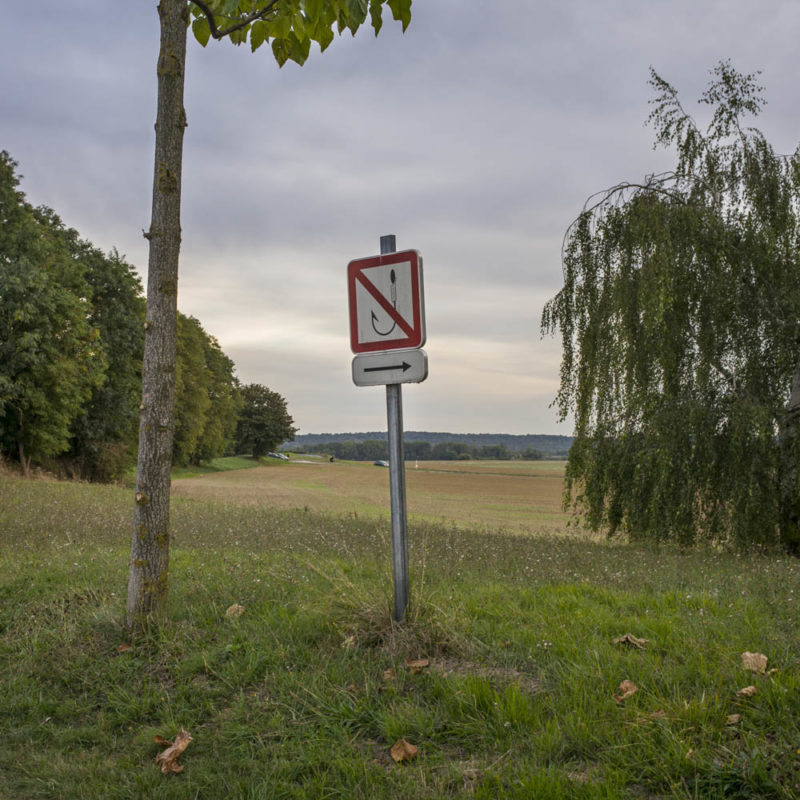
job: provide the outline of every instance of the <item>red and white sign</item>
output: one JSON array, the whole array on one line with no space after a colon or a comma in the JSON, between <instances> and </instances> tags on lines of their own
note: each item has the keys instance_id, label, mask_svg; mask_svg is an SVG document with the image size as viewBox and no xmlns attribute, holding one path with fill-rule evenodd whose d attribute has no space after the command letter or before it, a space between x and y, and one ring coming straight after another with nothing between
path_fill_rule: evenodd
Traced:
<instances>
[{"instance_id":1,"label":"red and white sign","mask_svg":"<svg viewBox=\"0 0 800 800\"><path fill-rule=\"evenodd\" d=\"M421 347L425 342L425 328L422 274L422 257L415 249L350 261L348 268L348 286L351 348L354 354Z\"/></svg>"}]
</instances>

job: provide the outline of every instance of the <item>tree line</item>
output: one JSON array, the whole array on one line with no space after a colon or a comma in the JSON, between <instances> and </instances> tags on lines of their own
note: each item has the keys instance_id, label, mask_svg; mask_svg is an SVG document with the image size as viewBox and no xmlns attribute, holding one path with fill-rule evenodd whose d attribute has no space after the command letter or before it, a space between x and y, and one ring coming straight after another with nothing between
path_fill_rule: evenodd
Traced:
<instances>
[{"instance_id":1,"label":"tree line","mask_svg":"<svg viewBox=\"0 0 800 800\"><path fill-rule=\"evenodd\" d=\"M514 459L539 460L550 458L549 454L530 448L520 451L510 450L502 444L474 446L461 442L454 441L432 444L427 441L408 440L404 439L404 455L407 460L461 460L478 459L507 460ZM361 461L384 460L389 458L388 442L384 439L369 439L361 441L331 441L303 447L303 452L316 453L323 453L339 459Z\"/></svg>"},{"instance_id":2,"label":"tree line","mask_svg":"<svg viewBox=\"0 0 800 800\"><path fill-rule=\"evenodd\" d=\"M509 458L515 458L528 451L537 451L543 454L542 458L562 459L566 457L572 442L572 437L560 435L534 434L521 435L494 433L457 433L405 430L404 435L404 442L428 442L433 446L441 444L466 444L476 452L483 446L492 445L503 445L509 453ZM316 445L350 441L361 442L368 440L387 440L387 435L385 431L366 432L322 433L299 434L296 438L296 446L308 452L309 448Z\"/></svg>"},{"instance_id":3,"label":"tree line","mask_svg":"<svg viewBox=\"0 0 800 800\"><path fill-rule=\"evenodd\" d=\"M0 454L19 463L26 474L33 464L59 467L71 476L100 481L116 480L135 463L141 394L141 374L145 327L145 304L140 281L133 267L114 249L107 255L66 226L51 208L31 206L20 189L16 163L6 151L0 152L0 383ZM242 386L236 377L234 363L196 318L178 313L175 428L172 452L174 465L196 464L219 456L245 452L260 456L294 435L293 422L280 395L258 384Z\"/></svg>"}]
</instances>

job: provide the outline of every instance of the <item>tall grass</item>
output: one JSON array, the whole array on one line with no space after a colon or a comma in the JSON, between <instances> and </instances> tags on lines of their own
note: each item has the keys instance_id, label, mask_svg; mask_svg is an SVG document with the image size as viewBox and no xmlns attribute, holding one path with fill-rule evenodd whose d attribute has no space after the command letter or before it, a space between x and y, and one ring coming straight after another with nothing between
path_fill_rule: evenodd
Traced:
<instances>
[{"instance_id":1,"label":"tall grass","mask_svg":"<svg viewBox=\"0 0 800 800\"><path fill-rule=\"evenodd\" d=\"M122 626L131 514L130 491L78 484L33 482L0 476L0 798L800 798L800 673L798 669L797 561L780 557L642 548L588 539L508 536L441 525L414 525L409 532L412 585L411 619L402 627L391 622L390 549L385 521L189 501L174 502L169 624L131 642ZM178 776L158 772L154 735L172 738L182 726L193 736ZM744 650L767 654L772 674L754 675L740 666ZM420 747L414 761L395 764L389 749L401 737ZM634 681L640 691L618 704L612 699L622 680ZM612 643L627 632L649 640L643 650ZM417 673L406 667L406 659L428 659L430 665ZM228 618L225 611L235 602L245 607L241 617ZM748 683L759 691L749 700L736 695Z\"/></svg>"}]
</instances>

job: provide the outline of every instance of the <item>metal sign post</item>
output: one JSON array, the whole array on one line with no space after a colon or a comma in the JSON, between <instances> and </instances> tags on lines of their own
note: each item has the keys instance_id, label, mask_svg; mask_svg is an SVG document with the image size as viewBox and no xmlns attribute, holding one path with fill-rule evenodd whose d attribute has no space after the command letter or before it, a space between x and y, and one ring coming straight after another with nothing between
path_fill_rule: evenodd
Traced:
<instances>
[{"instance_id":1,"label":"metal sign post","mask_svg":"<svg viewBox=\"0 0 800 800\"><path fill-rule=\"evenodd\" d=\"M389 450L392 546L394 589L394 617L397 622L403 622L407 612L409 596L408 550L407 541L407 516L402 407L402 383L386 384L387 419ZM396 252L396 240L394 235L387 235L380 238L381 255Z\"/></svg>"},{"instance_id":2,"label":"metal sign post","mask_svg":"<svg viewBox=\"0 0 800 800\"><path fill-rule=\"evenodd\" d=\"M394 619L400 623L406 618L409 601L409 584L405 469L403 441L402 382L424 382L428 373L427 355L420 348L425 342L425 321L422 282L422 258L416 250L397 253L395 235L380 237L380 256L351 261L348 267L348 283L351 349L356 354L352 366L353 382L360 386L386 385L390 480L393 575L394 583Z\"/></svg>"}]
</instances>

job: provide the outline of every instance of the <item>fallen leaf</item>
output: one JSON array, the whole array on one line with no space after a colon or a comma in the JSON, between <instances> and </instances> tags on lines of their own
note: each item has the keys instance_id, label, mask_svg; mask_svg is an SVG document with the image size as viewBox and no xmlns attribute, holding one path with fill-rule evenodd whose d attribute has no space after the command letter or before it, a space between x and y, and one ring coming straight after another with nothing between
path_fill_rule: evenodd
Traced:
<instances>
[{"instance_id":1,"label":"fallen leaf","mask_svg":"<svg viewBox=\"0 0 800 800\"><path fill-rule=\"evenodd\" d=\"M120 654L124 653L132 649L132 644L129 642L124 642L118 646L117 651Z\"/></svg>"},{"instance_id":2,"label":"fallen leaf","mask_svg":"<svg viewBox=\"0 0 800 800\"><path fill-rule=\"evenodd\" d=\"M406 667L414 674L418 674L431 665L429 659L406 659L405 662Z\"/></svg>"},{"instance_id":3,"label":"fallen leaf","mask_svg":"<svg viewBox=\"0 0 800 800\"><path fill-rule=\"evenodd\" d=\"M742 716L741 714L732 714L727 716L725 724L728 726L733 726L737 725L741 722Z\"/></svg>"},{"instance_id":4,"label":"fallen leaf","mask_svg":"<svg viewBox=\"0 0 800 800\"><path fill-rule=\"evenodd\" d=\"M389 681L394 680L396 674L394 668L389 668L384 671L382 676L384 681Z\"/></svg>"},{"instance_id":5,"label":"fallen leaf","mask_svg":"<svg viewBox=\"0 0 800 800\"><path fill-rule=\"evenodd\" d=\"M627 633L622 636L616 638L612 640L612 644L622 644L637 648L638 649L643 649L648 643L648 639L639 638L629 633Z\"/></svg>"},{"instance_id":6,"label":"fallen leaf","mask_svg":"<svg viewBox=\"0 0 800 800\"><path fill-rule=\"evenodd\" d=\"M390 751L391 756L395 762L399 763L411 760L418 754L418 747L408 742L404 739L399 739L393 746Z\"/></svg>"},{"instance_id":7,"label":"fallen leaf","mask_svg":"<svg viewBox=\"0 0 800 800\"><path fill-rule=\"evenodd\" d=\"M350 683L346 688L347 691L353 693L358 691L358 686L354 683Z\"/></svg>"},{"instance_id":8,"label":"fallen leaf","mask_svg":"<svg viewBox=\"0 0 800 800\"><path fill-rule=\"evenodd\" d=\"M183 765L176 764L178 757L184 752L188 745L192 740L192 736L182 727L172 743L160 736L154 737L154 741L160 745L169 745L166 749L156 756L155 763L160 763L162 773L180 773L184 769Z\"/></svg>"},{"instance_id":9,"label":"fallen leaf","mask_svg":"<svg viewBox=\"0 0 800 800\"><path fill-rule=\"evenodd\" d=\"M631 680L623 680L619 686L619 691L620 693L613 696L614 701L618 704L627 699L640 690Z\"/></svg>"},{"instance_id":10,"label":"fallen leaf","mask_svg":"<svg viewBox=\"0 0 800 800\"><path fill-rule=\"evenodd\" d=\"M227 618L237 618L243 614L245 610L244 606L235 603L226 609L225 616Z\"/></svg>"},{"instance_id":11,"label":"fallen leaf","mask_svg":"<svg viewBox=\"0 0 800 800\"><path fill-rule=\"evenodd\" d=\"M748 698L753 696L758 692L757 687L751 685L743 688L737 691L737 696L742 697L746 697Z\"/></svg>"},{"instance_id":12,"label":"fallen leaf","mask_svg":"<svg viewBox=\"0 0 800 800\"><path fill-rule=\"evenodd\" d=\"M744 652L741 656L743 669L759 674L764 674L766 671L766 667L768 659L765 655L758 653Z\"/></svg>"}]
</instances>

